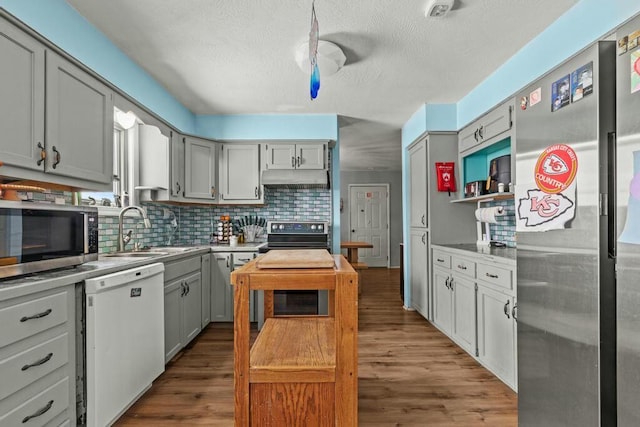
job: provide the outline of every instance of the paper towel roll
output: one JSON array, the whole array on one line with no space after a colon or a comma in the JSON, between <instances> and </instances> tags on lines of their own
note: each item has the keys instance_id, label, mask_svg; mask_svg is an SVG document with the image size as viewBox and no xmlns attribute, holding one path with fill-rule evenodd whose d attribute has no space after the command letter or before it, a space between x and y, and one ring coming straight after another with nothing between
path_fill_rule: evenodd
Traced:
<instances>
[{"instance_id":1,"label":"paper towel roll","mask_svg":"<svg viewBox=\"0 0 640 427\"><path fill-rule=\"evenodd\" d=\"M475 214L477 220L481 222L490 223L497 223L496 217L504 215L504 211L503 207L499 206L498 207L482 208L476 209Z\"/></svg>"}]
</instances>

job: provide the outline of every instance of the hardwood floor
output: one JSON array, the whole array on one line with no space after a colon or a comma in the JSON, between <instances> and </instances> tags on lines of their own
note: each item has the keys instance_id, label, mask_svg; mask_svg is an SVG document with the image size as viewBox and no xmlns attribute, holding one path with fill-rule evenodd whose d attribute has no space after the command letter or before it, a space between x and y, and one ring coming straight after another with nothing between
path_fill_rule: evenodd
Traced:
<instances>
[{"instance_id":1,"label":"hardwood floor","mask_svg":"<svg viewBox=\"0 0 640 427\"><path fill-rule=\"evenodd\" d=\"M403 310L399 295L399 270L371 269L362 272L363 287L359 310L359 426L517 426L517 395L434 327L416 313ZM233 426L233 333L231 324L211 324L195 341L191 346L169 364L164 374L155 381L153 387L118 421L117 426L157 426L180 425Z\"/></svg>"}]
</instances>

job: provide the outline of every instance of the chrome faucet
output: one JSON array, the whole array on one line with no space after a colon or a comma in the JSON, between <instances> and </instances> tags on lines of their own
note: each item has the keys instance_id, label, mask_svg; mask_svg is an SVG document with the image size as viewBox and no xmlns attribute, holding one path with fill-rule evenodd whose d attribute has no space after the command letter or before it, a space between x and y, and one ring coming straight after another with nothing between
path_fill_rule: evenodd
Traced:
<instances>
[{"instance_id":1,"label":"chrome faucet","mask_svg":"<svg viewBox=\"0 0 640 427\"><path fill-rule=\"evenodd\" d=\"M126 243L130 240L130 238L125 241L125 235L123 231L123 223L124 215L127 210L134 209L138 211L143 219L145 228L151 228L151 223L145 211L140 207L132 205L124 208L120 211L118 225L118 246L117 248L118 252L124 251Z\"/></svg>"}]
</instances>

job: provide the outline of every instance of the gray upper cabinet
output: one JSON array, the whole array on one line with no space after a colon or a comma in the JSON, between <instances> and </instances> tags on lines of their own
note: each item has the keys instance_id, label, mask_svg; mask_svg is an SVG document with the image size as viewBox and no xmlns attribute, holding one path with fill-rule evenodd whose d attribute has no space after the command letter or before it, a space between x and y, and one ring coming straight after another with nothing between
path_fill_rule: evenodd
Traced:
<instances>
[{"instance_id":1,"label":"gray upper cabinet","mask_svg":"<svg viewBox=\"0 0 640 427\"><path fill-rule=\"evenodd\" d=\"M109 88L70 62L51 51L46 51L46 139L47 156L45 169L47 172L74 178L108 184L112 182L113 168L113 94Z\"/></svg>"},{"instance_id":2,"label":"gray upper cabinet","mask_svg":"<svg viewBox=\"0 0 640 427\"><path fill-rule=\"evenodd\" d=\"M44 46L0 17L0 75L0 94L0 126L3 136L0 140L0 157L5 164L32 169L43 170L43 163L38 164L41 150L37 147L44 144L44 94L45 50Z\"/></svg>"},{"instance_id":3,"label":"gray upper cabinet","mask_svg":"<svg viewBox=\"0 0 640 427\"><path fill-rule=\"evenodd\" d=\"M184 197L189 198L207 200L211 202L216 202L218 197L217 180L217 144L214 142L192 137L184 137L185 159L185 190Z\"/></svg>"},{"instance_id":4,"label":"gray upper cabinet","mask_svg":"<svg viewBox=\"0 0 640 427\"><path fill-rule=\"evenodd\" d=\"M171 131L170 139L171 149L171 157L170 162L171 166L170 171L171 176L170 183L170 196L174 199L178 199L182 198L185 190L185 143L183 137L177 132Z\"/></svg>"},{"instance_id":5,"label":"gray upper cabinet","mask_svg":"<svg viewBox=\"0 0 640 427\"><path fill-rule=\"evenodd\" d=\"M226 143L220 145L220 203L260 203L264 201L262 189L260 183L260 144L256 143Z\"/></svg>"},{"instance_id":6,"label":"gray upper cabinet","mask_svg":"<svg viewBox=\"0 0 640 427\"><path fill-rule=\"evenodd\" d=\"M427 213L428 203L427 195L428 189L427 184L427 160L426 141L422 140L409 149L409 182L410 226L415 227L424 228L428 227L428 217Z\"/></svg>"},{"instance_id":7,"label":"gray upper cabinet","mask_svg":"<svg viewBox=\"0 0 640 427\"><path fill-rule=\"evenodd\" d=\"M326 156L327 144L321 143L278 143L272 144L265 144L266 166L267 169L326 169Z\"/></svg>"},{"instance_id":8,"label":"gray upper cabinet","mask_svg":"<svg viewBox=\"0 0 640 427\"><path fill-rule=\"evenodd\" d=\"M459 152L464 153L473 148L482 145L483 147L496 141L494 139L512 128L513 122L512 116L514 107L514 102L512 98L510 100L493 109L482 117L459 131Z\"/></svg>"}]
</instances>

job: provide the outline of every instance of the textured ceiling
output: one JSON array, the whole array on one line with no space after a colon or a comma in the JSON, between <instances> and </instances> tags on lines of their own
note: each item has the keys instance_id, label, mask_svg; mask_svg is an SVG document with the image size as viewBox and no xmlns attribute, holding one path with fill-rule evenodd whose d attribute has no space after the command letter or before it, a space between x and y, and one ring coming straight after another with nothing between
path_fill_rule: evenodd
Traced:
<instances>
[{"instance_id":1,"label":"textured ceiling","mask_svg":"<svg viewBox=\"0 0 640 427\"><path fill-rule=\"evenodd\" d=\"M315 4L321 39L331 41L342 47L347 57L346 66L335 75L322 78L319 96L315 101L309 101L309 79L294 61L294 50L308 38L311 0L225 0L66 0L195 114L305 113L330 113L340 115L341 169L346 170L400 170L400 128L423 103L455 103L578 1L575 0L456 0L452 11L443 19L427 19L423 16L427 0L317 0Z\"/></svg>"}]
</instances>

